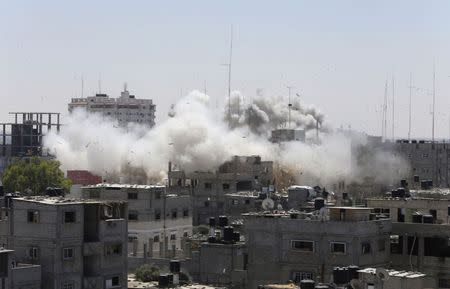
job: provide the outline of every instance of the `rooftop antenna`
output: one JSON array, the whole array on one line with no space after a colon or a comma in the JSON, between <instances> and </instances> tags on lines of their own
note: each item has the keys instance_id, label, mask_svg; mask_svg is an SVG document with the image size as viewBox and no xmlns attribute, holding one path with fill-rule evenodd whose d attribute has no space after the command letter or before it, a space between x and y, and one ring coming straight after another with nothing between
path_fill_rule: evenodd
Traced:
<instances>
[{"instance_id":1,"label":"rooftop antenna","mask_svg":"<svg viewBox=\"0 0 450 289\"><path fill-rule=\"evenodd\" d=\"M435 100L436 90L435 85L436 75L435 68L435 64L433 64L433 91L432 108L432 142L436 141L435 140Z\"/></svg>"},{"instance_id":2,"label":"rooftop antenna","mask_svg":"<svg viewBox=\"0 0 450 289\"><path fill-rule=\"evenodd\" d=\"M101 73L99 73L98 86L99 92L97 93L101 94Z\"/></svg>"},{"instance_id":3,"label":"rooftop antenna","mask_svg":"<svg viewBox=\"0 0 450 289\"><path fill-rule=\"evenodd\" d=\"M385 140L386 140L387 136L387 114L388 96L388 81L386 78L385 84L384 97L384 101L382 109L382 139Z\"/></svg>"},{"instance_id":4,"label":"rooftop antenna","mask_svg":"<svg viewBox=\"0 0 450 289\"><path fill-rule=\"evenodd\" d=\"M291 86L286 86L288 90L288 128L292 128L290 127L291 121L291 109L292 105L291 100L291 89L295 87Z\"/></svg>"},{"instance_id":5,"label":"rooftop antenna","mask_svg":"<svg viewBox=\"0 0 450 289\"><path fill-rule=\"evenodd\" d=\"M128 91L127 90L127 82L124 82L124 92Z\"/></svg>"},{"instance_id":6,"label":"rooftop antenna","mask_svg":"<svg viewBox=\"0 0 450 289\"><path fill-rule=\"evenodd\" d=\"M410 73L410 77L409 94L409 119L408 136L408 140L412 139L411 138L411 128L412 110L412 87L413 89L412 82L412 73Z\"/></svg>"},{"instance_id":7,"label":"rooftop antenna","mask_svg":"<svg viewBox=\"0 0 450 289\"><path fill-rule=\"evenodd\" d=\"M221 64L228 67L228 117L229 127L231 127L231 73L232 61L232 57L233 37L233 27L231 24L231 30L230 41L229 62L226 64Z\"/></svg>"},{"instance_id":8,"label":"rooftop antenna","mask_svg":"<svg viewBox=\"0 0 450 289\"><path fill-rule=\"evenodd\" d=\"M392 77L392 138L393 142L395 138L395 79L396 78Z\"/></svg>"}]
</instances>

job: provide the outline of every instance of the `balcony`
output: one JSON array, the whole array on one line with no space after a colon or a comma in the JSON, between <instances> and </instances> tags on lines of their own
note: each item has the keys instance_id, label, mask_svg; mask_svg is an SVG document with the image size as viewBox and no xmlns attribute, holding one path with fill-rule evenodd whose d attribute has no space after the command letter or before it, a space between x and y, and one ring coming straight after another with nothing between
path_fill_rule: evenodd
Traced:
<instances>
[{"instance_id":1,"label":"balcony","mask_svg":"<svg viewBox=\"0 0 450 289\"><path fill-rule=\"evenodd\" d=\"M103 253L103 243L101 242L86 242L84 243L83 252L83 256L87 256L98 255Z\"/></svg>"},{"instance_id":2,"label":"balcony","mask_svg":"<svg viewBox=\"0 0 450 289\"><path fill-rule=\"evenodd\" d=\"M100 240L106 237L122 238L123 236L127 236L127 223L125 219L109 219L100 222L99 231Z\"/></svg>"}]
</instances>

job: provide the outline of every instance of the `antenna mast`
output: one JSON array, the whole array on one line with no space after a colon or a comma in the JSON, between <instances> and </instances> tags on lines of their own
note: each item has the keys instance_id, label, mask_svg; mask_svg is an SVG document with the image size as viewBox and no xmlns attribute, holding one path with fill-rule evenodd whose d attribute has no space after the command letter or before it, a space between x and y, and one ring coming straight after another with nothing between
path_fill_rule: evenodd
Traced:
<instances>
[{"instance_id":1,"label":"antenna mast","mask_svg":"<svg viewBox=\"0 0 450 289\"><path fill-rule=\"evenodd\" d=\"M286 86L288 90L288 128L291 128L290 123L291 125L291 106L292 108L291 99L291 89L294 87L290 86Z\"/></svg>"},{"instance_id":2,"label":"antenna mast","mask_svg":"<svg viewBox=\"0 0 450 289\"><path fill-rule=\"evenodd\" d=\"M228 67L228 100L229 112L228 110L229 118L229 127L231 127L231 76L232 60L232 56L233 38L233 27L231 24L230 46L230 50Z\"/></svg>"},{"instance_id":3,"label":"antenna mast","mask_svg":"<svg viewBox=\"0 0 450 289\"><path fill-rule=\"evenodd\" d=\"M433 92L432 109L432 142L436 141L435 140L435 97L436 93L435 84L436 76L435 69L435 65L433 65Z\"/></svg>"},{"instance_id":4,"label":"antenna mast","mask_svg":"<svg viewBox=\"0 0 450 289\"><path fill-rule=\"evenodd\" d=\"M394 141L395 137L395 88L394 83L395 85L395 80L393 76L392 79L392 141Z\"/></svg>"},{"instance_id":5,"label":"antenna mast","mask_svg":"<svg viewBox=\"0 0 450 289\"><path fill-rule=\"evenodd\" d=\"M411 138L411 128L412 110L412 73L410 73L410 77L409 94L409 121L408 136L408 140L412 139Z\"/></svg>"},{"instance_id":6,"label":"antenna mast","mask_svg":"<svg viewBox=\"0 0 450 289\"><path fill-rule=\"evenodd\" d=\"M383 105L382 122L382 139L385 140L386 140L387 136L387 115L388 89L388 82L387 78L385 82L384 101Z\"/></svg>"}]
</instances>

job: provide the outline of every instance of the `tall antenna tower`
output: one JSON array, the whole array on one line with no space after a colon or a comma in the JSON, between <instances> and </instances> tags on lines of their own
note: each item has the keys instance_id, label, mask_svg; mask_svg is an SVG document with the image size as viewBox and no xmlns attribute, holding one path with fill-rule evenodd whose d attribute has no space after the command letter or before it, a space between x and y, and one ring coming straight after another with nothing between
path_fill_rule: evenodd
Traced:
<instances>
[{"instance_id":1,"label":"tall antenna tower","mask_svg":"<svg viewBox=\"0 0 450 289\"><path fill-rule=\"evenodd\" d=\"M436 91L435 82L436 78L435 65L433 65L433 91L432 108L432 142L436 141L435 140L435 99Z\"/></svg>"},{"instance_id":2,"label":"tall antenna tower","mask_svg":"<svg viewBox=\"0 0 450 289\"><path fill-rule=\"evenodd\" d=\"M395 137L395 80L393 76L392 78L392 141L394 141Z\"/></svg>"},{"instance_id":3,"label":"tall antenna tower","mask_svg":"<svg viewBox=\"0 0 450 289\"><path fill-rule=\"evenodd\" d=\"M409 92L409 119L408 136L408 140L412 139L411 138L411 130L412 112L412 87L413 89L412 82L412 73L410 73L410 77Z\"/></svg>"},{"instance_id":4,"label":"tall antenna tower","mask_svg":"<svg viewBox=\"0 0 450 289\"><path fill-rule=\"evenodd\" d=\"M101 73L99 73L98 86L99 92L97 93L101 94Z\"/></svg>"},{"instance_id":5,"label":"tall antenna tower","mask_svg":"<svg viewBox=\"0 0 450 289\"><path fill-rule=\"evenodd\" d=\"M288 90L288 128L291 128L291 109L292 105L291 100L291 88L292 90L293 86L286 86Z\"/></svg>"},{"instance_id":6,"label":"tall antenna tower","mask_svg":"<svg viewBox=\"0 0 450 289\"><path fill-rule=\"evenodd\" d=\"M233 27L231 24L230 42L229 61L227 64L223 64L223 65L228 67L228 117L229 127L231 127L231 74L232 62L232 58L233 38Z\"/></svg>"},{"instance_id":7,"label":"tall antenna tower","mask_svg":"<svg viewBox=\"0 0 450 289\"><path fill-rule=\"evenodd\" d=\"M386 79L385 83L384 98L382 118L382 139L385 140L386 140L387 136L387 115L388 97L388 80Z\"/></svg>"}]
</instances>

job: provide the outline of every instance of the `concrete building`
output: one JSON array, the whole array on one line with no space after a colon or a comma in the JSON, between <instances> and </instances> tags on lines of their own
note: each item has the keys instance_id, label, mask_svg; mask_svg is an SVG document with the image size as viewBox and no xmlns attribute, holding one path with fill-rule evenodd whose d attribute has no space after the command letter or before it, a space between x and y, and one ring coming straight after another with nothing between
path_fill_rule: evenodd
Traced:
<instances>
[{"instance_id":1,"label":"concrete building","mask_svg":"<svg viewBox=\"0 0 450 289\"><path fill-rule=\"evenodd\" d=\"M2 209L8 212L7 217L4 213L0 222L1 241L6 247L15 251L15 260L16 264L29 263L41 266L42 278L42 288L49 289L68 289L127 288L127 223L125 217L127 213L127 205L123 202L106 202L46 197L25 197L13 199L11 207Z\"/></svg>"},{"instance_id":2,"label":"concrete building","mask_svg":"<svg viewBox=\"0 0 450 289\"><path fill-rule=\"evenodd\" d=\"M359 275L359 281L352 283L361 287L358 288L377 289L413 289L436 288L434 280L421 272L390 270L379 268L366 268L358 271Z\"/></svg>"},{"instance_id":3,"label":"concrete building","mask_svg":"<svg viewBox=\"0 0 450 289\"><path fill-rule=\"evenodd\" d=\"M389 262L389 240L391 229L391 220L370 220L370 208L342 207L330 207L328 215L324 210L317 211L316 215L306 215L281 212L244 214L244 222L248 251L248 288L256 288L258 284L285 283L292 279L297 283L304 279L311 279L322 282L330 282L334 267L351 264L359 266L386 266Z\"/></svg>"},{"instance_id":4,"label":"concrete building","mask_svg":"<svg viewBox=\"0 0 450 289\"><path fill-rule=\"evenodd\" d=\"M271 131L271 136L270 141L276 143L295 141L305 142L306 137L305 136L305 130L289 129L277 129Z\"/></svg>"},{"instance_id":5,"label":"concrete building","mask_svg":"<svg viewBox=\"0 0 450 289\"><path fill-rule=\"evenodd\" d=\"M15 263L14 252L15 251L2 248L0 248L0 288L5 289L41 289L41 267L37 265L22 263Z\"/></svg>"},{"instance_id":6,"label":"concrete building","mask_svg":"<svg viewBox=\"0 0 450 289\"><path fill-rule=\"evenodd\" d=\"M98 94L85 98L72 98L68 106L69 113L77 109L82 109L91 113L100 113L117 121L121 126L125 126L129 123L135 123L145 125L152 127L155 125L155 115L156 107L151 99L138 99L133 95L130 94L125 84L125 86L119 98L111 98L105 94Z\"/></svg>"},{"instance_id":7,"label":"concrete building","mask_svg":"<svg viewBox=\"0 0 450 289\"><path fill-rule=\"evenodd\" d=\"M178 170L177 171L169 169L169 190L174 191L184 190L191 193L193 200L193 221L194 225L207 224L210 216L217 217L224 214L226 195L244 191L258 191L269 190L269 187L273 187L273 161L262 161L260 156L235 156L233 159L220 166L216 172L196 172L188 173Z\"/></svg>"},{"instance_id":8,"label":"concrete building","mask_svg":"<svg viewBox=\"0 0 450 289\"><path fill-rule=\"evenodd\" d=\"M136 255L143 255L145 250L149 257L155 256L164 257L171 257L182 250L182 238L192 235L192 212L191 197L188 195L166 194L165 186L153 185L137 185L109 184L103 183L97 185L82 187L82 197L89 199L124 201L128 202L128 229L129 251Z\"/></svg>"}]
</instances>

